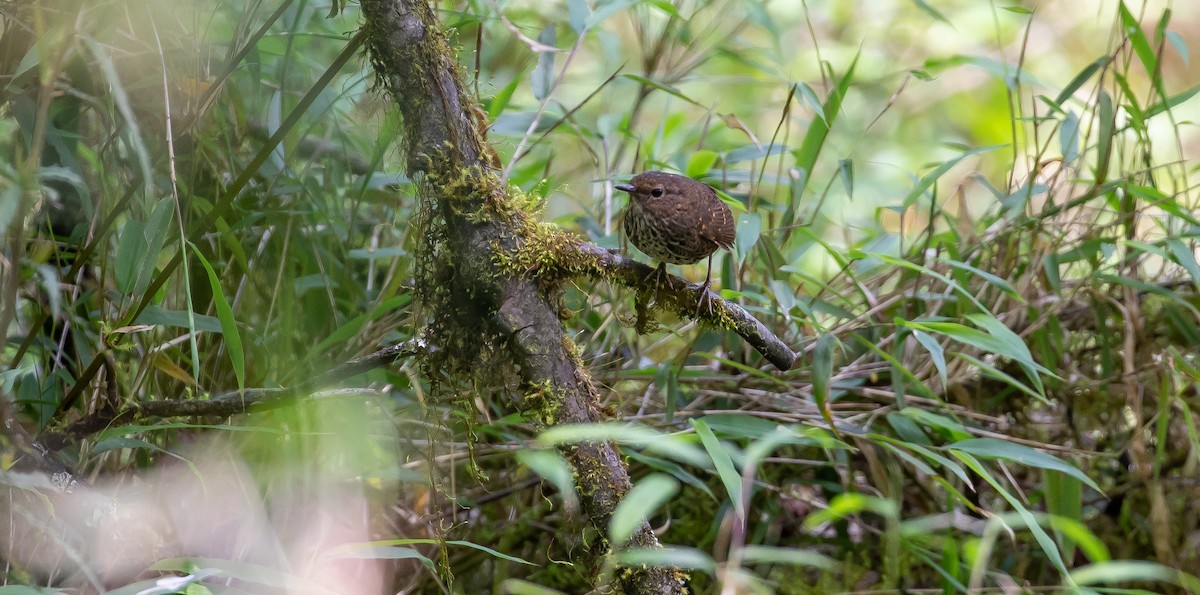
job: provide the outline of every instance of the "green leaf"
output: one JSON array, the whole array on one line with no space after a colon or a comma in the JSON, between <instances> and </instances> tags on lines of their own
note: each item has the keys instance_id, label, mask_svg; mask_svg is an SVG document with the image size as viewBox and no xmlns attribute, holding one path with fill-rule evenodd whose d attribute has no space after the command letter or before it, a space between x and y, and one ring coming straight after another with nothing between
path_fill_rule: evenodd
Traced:
<instances>
[{"instance_id":1,"label":"green leaf","mask_svg":"<svg viewBox=\"0 0 1200 595\"><path fill-rule=\"evenodd\" d=\"M505 554L488 547L464 540L446 540L444 544L459 546L477 550L488 554L499 559L531 566L537 566L537 564L516 556ZM415 540L413 542L439 544L438 540L429 539L431 540Z\"/></svg>"},{"instance_id":2,"label":"green leaf","mask_svg":"<svg viewBox=\"0 0 1200 595\"><path fill-rule=\"evenodd\" d=\"M137 220L128 220L119 234L114 275L118 290L129 296L134 296L134 289L148 250L144 233L144 224Z\"/></svg>"},{"instance_id":3,"label":"green leaf","mask_svg":"<svg viewBox=\"0 0 1200 595\"><path fill-rule=\"evenodd\" d=\"M117 589L105 592L106 595L172 595L181 593L187 595L207 595L212 592L202 582L211 577L222 574L214 569L201 569L182 576L170 575L151 580L140 581L126 585ZM47 589L31 591L35 593L66 593L58 590ZM17 593L6 591L0 588L0 594L9 593Z\"/></svg>"},{"instance_id":4,"label":"green leaf","mask_svg":"<svg viewBox=\"0 0 1200 595\"><path fill-rule=\"evenodd\" d=\"M779 424L773 421L747 414L722 413L707 415L697 418L705 422L713 432L727 438L738 439L747 438L756 439L775 431Z\"/></svg>"},{"instance_id":5,"label":"green leaf","mask_svg":"<svg viewBox=\"0 0 1200 595\"><path fill-rule=\"evenodd\" d=\"M7 584L0 588L0 595L49 595L64 594L69 592L56 589L32 587L22 584Z\"/></svg>"},{"instance_id":6,"label":"green leaf","mask_svg":"<svg viewBox=\"0 0 1200 595\"><path fill-rule=\"evenodd\" d=\"M341 556L350 555L356 551L365 550L382 547L417 545L434 545L438 546L451 545L465 547L486 553L496 558L516 563L532 566L538 565L518 557L502 553L488 547L464 540L444 540L425 538L401 538L342 544L330 550L330 555Z\"/></svg>"},{"instance_id":7,"label":"green leaf","mask_svg":"<svg viewBox=\"0 0 1200 595\"><path fill-rule=\"evenodd\" d=\"M921 379L917 378L906 366L890 353L884 350L861 334L856 333L851 335L858 344L875 354L882 360L892 366L892 373L896 375L894 383L903 382L905 390L914 392L923 396L937 400L939 396L928 388ZM902 394L897 393L896 406L902 410L906 408Z\"/></svg>"},{"instance_id":8,"label":"green leaf","mask_svg":"<svg viewBox=\"0 0 1200 595\"><path fill-rule=\"evenodd\" d=\"M1099 93L1098 123L1099 129L1097 140L1097 152L1095 172L1095 183L1099 184L1107 181L1107 174L1114 141L1115 117L1115 112L1110 95L1102 89Z\"/></svg>"},{"instance_id":9,"label":"green leaf","mask_svg":"<svg viewBox=\"0 0 1200 595\"><path fill-rule=\"evenodd\" d=\"M744 450L743 473L754 474L761 462L779 447L786 444L809 444L807 437L797 433L793 428L785 426L778 426L775 431L749 443Z\"/></svg>"},{"instance_id":10,"label":"green leaf","mask_svg":"<svg viewBox=\"0 0 1200 595\"><path fill-rule=\"evenodd\" d=\"M806 83L802 81L796 83L795 87L801 99L815 115L823 121L825 121L825 115L821 100L813 89Z\"/></svg>"},{"instance_id":11,"label":"green leaf","mask_svg":"<svg viewBox=\"0 0 1200 595\"><path fill-rule=\"evenodd\" d=\"M968 354L960 352L954 356L967 361L980 369L984 375L1001 381L1037 400L1050 404L1049 400L1045 395L1040 393L1012 376L993 365Z\"/></svg>"},{"instance_id":12,"label":"green leaf","mask_svg":"<svg viewBox=\"0 0 1200 595\"><path fill-rule=\"evenodd\" d=\"M1058 376L1034 360L1033 356L1024 340L1007 326L993 316L981 314L968 314L966 318L987 332L1002 344L1003 348L995 353L1014 360L1022 367L1037 393L1044 397L1045 391L1040 375L1044 374L1058 379Z\"/></svg>"},{"instance_id":13,"label":"green leaf","mask_svg":"<svg viewBox=\"0 0 1200 595\"><path fill-rule=\"evenodd\" d=\"M779 279L771 279L768 283L772 294L782 313L789 313L796 304L797 300L796 291L790 283Z\"/></svg>"},{"instance_id":14,"label":"green leaf","mask_svg":"<svg viewBox=\"0 0 1200 595\"><path fill-rule=\"evenodd\" d=\"M792 149L786 145L780 144L773 144L768 146L764 146L751 144L751 145L744 146L729 152L724 156L724 162L727 166L751 160L761 159L772 156L791 151Z\"/></svg>"},{"instance_id":15,"label":"green leaf","mask_svg":"<svg viewBox=\"0 0 1200 595\"><path fill-rule=\"evenodd\" d=\"M860 47L843 76L839 79L824 103L818 111L819 117L811 122L799 148L794 152L795 166L804 174L804 181L796 190L796 197L802 196L811 177L816 161L832 127L840 114L841 107L849 87L853 81L858 59L861 55L862 48ZM798 87L803 93L803 86Z\"/></svg>"},{"instance_id":16,"label":"green leaf","mask_svg":"<svg viewBox=\"0 0 1200 595\"><path fill-rule=\"evenodd\" d=\"M145 253L138 269L138 277L131 292L135 295L140 295L145 291L154 274L158 260L167 236L175 207L174 200L170 195L159 200L147 221L142 231L145 237Z\"/></svg>"},{"instance_id":17,"label":"green leaf","mask_svg":"<svg viewBox=\"0 0 1200 595\"><path fill-rule=\"evenodd\" d=\"M883 443L883 447L901 459L911 464L914 468L923 473L930 476L937 475L937 472L928 464L924 460L920 459L897 446L893 444Z\"/></svg>"},{"instance_id":18,"label":"green leaf","mask_svg":"<svg viewBox=\"0 0 1200 595\"><path fill-rule=\"evenodd\" d=\"M1194 226L1200 226L1200 220L1191 212L1190 208L1180 204L1174 197L1167 195L1157 188L1129 183L1122 183L1120 187L1139 199L1146 201L1149 205L1160 209Z\"/></svg>"},{"instance_id":19,"label":"green leaf","mask_svg":"<svg viewBox=\"0 0 1200 595\"><path fill-rule=\"evenodd\" d=\"M833 372L834 346L836 342L835 336L830 333L822 333L818 338L814 351L811 375L814 400L818 410L831 429L835 427L829 407L830 390L829 385Z\"/></svg>"},{"instance_id":20,"label":"green leaf","mask_svg":"<svg viewBox=\"0 0 1200 595\"><path fill-rule=\"evenodd\" d=\"M694 548L674 546L666 546L659 548L635 548L618 551L615 559L619 565L630 567L648 566L655 567L669 567L696 570L712 575L716 573L716 565L712 558L700 550Z\"/></svg>"},{"instance_id":21,"label":"green leaf","mask_svg":"<svg viewBox=\"0 0 1200 595\"><path fill-rule=\"evenodd\" d=\"M574 479L570 465L556 452L549 450L522 449L514 453L518 462L528 467L556 488L569 507L574 508L578 503Z\"/></svg>"},{"instance_id":22,"label":"green leaf","mask_svg":"<svg viewBox=\"0 0 1200 595\"><path fill-rule=\"evenodd\" d=\"M126 222L120 233L114 272L118 290L129 296L137 296L144 292L154 274L157 261L163 245L171 218L173 203L170 197L165 197L158 202L147 221L134 219Z\"/></svg>"},{"instance_id":23,"label":"green leaf","mask_svg":"<svg viewBox=\"0 0 1200 595\"><path fill-rule=\"evenodd\" d=\"M918 343L923 346L930 355L933 362L938 373L939 379L943 387L948 386L946 362L944 348L931 335L919 330L914 330L913 334Z\"/></svg>"},{"instance_id":24,"label":"green leaf","mask_svg":"<svg viewBox=\"0 0 1200 595\"><path fill-rule=\"evenodd\" d=\"M913 443L921 445L930 446L931 442L918 425L910 418L902 414L898 411L891 411L886 414L885 418L899 439L906 443Z\"/></svg>"},{"instance_id":25,"label":"green leaf","mask_svg":"<svg viewBox=\"0 0 1200 595\"><path fill-rule=\"evenodd\" d=\"M639 2L641 0L615 0L599 7L585 20L585 28L590 29L594 28L605 20L619 12Z\"/></svg>"},{"instance_id":26,"label":"green leaf","mask_svg":"<svg viewBox=\"0 0 1200 595\"><path fill-rule=\"evenodd\" d=\"M542 101L549 95L555 76L554 70L557 52L539 52L537 64L531 74L531 90L536 100ZM538 36L538 42L547 46L556 47L556 36L554 24L550 22Z\"/></svg>"},{"instance_id":27,"label":"green leaf","mask_svg":"<svg viewBox=\"0 0 1200 595\"><path fill-rule=\"evenodd\" d=\"M406 547L381 545L349 551L339 554L336 558L349 559L382 559L393 560L414 559L419 561L431 570L436 568L434 562L414 549Z\"/></svg>"},{"instance_id":28,"label":"green leaf","mask_svg":"<svg viewBox=\"0 0 1200 595\"><path fill-rule=\"evenodd\" d=\"M936 20L940 21L947 24L951 24L951 22L939 11L924 0L912 0L914 4L924 12Z\"/></svg>"},{"instance_id":29,"label":"green leaf","mask_svg":"<svg viewBox=\"0 0 1200 595\"><path fill-rule=\"evenodd\" d=\"M716 152L709 150L700 150L695 152L689 157L685 171L687 176L698 179L706 175L716 162L719 156Z\"/></svg>"},{"instance_id":30,"label":"green leaf","mask_svg":"<svg viewBox=\"0 0 1200 595\"><path fill-rule=\"evenodd\" d=\"M1197 263L1193 249L1177 238L1167 238L1166 243L1170 249L1175 261L1184 268L1193 279L1193 284L1200 289L1200 264Z\"/></svg>"},{"instance_id":31,"label":"green leaf","mask_svg":"<svg viewBox=\"0 0 1200 595\"><path fill-rule=\"evenodd\" d=\"M683 483L705 494L714 501L718 499L706 483L677 463L661 458L648 455L632 450L624 450L624 454L630 459L643 464L650 468L666 473Z\"/></svg>"},{"instance_id":32,"label":"green leaf","mask_svg":"<svg viewBox=\"0 0 1200 595\"><path fill-rule=\"evenodd\" d=\"M162 560L150 566L150 570L162 570L189 573L206 570L215 570L221 575L238 579L251 583L268 586L288 592L299 592L330 595L336 595L336 593L308 579L264 565L234 560L198 557L174 558Z\"/></svg>"},{"instance_id":33,"label":"green leaf","mask_svg":"<svg viewBox=\"0 0 1200 595\"><path fill-rule=\"evenodd\" d=\"M500 585L500 592L504 595L565 595L563 592L526 581L518 579L509 578L504 580Z\"/></svg>"},{"instance_id":34,"label":"green leaf","mask_svg":"<svg viewBox=\"0 0 1200 595\"><path fill-rule=\"evenodd\" d=\"M955 475L959 479L970 489L974 490L974 484L961 465L926 447L914 442L908 442L900 443L889 437L883 436L876 438L882 442L890 443L905 449L911 450L924 457L940 465Z\"/></svg>"},{"instance_id":35,"label":"green leaf","mask_svg":"<svg viewBox=\"0 0 1200 595\"><path fill-rule=\"evenodd\" d=\"M609 523L609 538L615 547L623 546L630 538L640 525L679 491L679 482L670 476L662 473L654 473L638 481L628 493L623 497L613 513Z\"/></svg>"},{"instance_id":36,"label":"green leaf","mask_svg":"<svg viewBox=\"0 0 1200 595\"><path fill-rule=\"evenodd\" d=\"M681 398L681 393L679 388L678 375L675 364L669 360L660 364L655 375L655 384L659 396L663 398L665 421L669 424L674 422L674 414Z\"/></svg>"},{"instance_id":37,"label":"green leaf","mask_svg":"<svg viewBox=\"0 0 1200 595\"><path fill-rule=\"evenodd\" d=\"M1048 252L1042 262L1042 268L1045 273L1048 284L1054 293L1060 292L1062 286L1061 275L1057 253Z\"/></svg>"},{"instance_id":38,"label":"green leaf","mask_svg":"<svg viewBox=\"0 0 1200 595\"><path fill-rule=\"evenodd\" d=\"M945 434L954 440L962 440L970 438L970 434L966 432L962 425L951 419L936 413L927 410L914 407L906 407L899 412L915 421L914 422L926 425L936 429L943 430Z\"/></svg>"},{"instance_id":39,"label":"green leaf","mask_svg":"<svg viewBox=\"0 0 1200 595\"><path fill-rule=\"evenodd\" d=\"M965 318L988 333L996 341L994 353L1007 357L1016 361L1032 365L1036 365L1031 352L1025 342L1018 335L1002 322L993 316L977 313L966 315Z\"/></svg>"},{"instance_id":40,"label":"green leaf","mask_svg":"<svg viewBox=\"0 0 1200 595\"><path fill-rule=\"evenodd\" d=\"M827 570L832 570L840 566L837 561L820 553L794 548L750 545L741 549L741 555L744 562L752 563L791 564L791 565L812 567Z\"/></svg>"},{"instance_id":41,"label":"green leaf","mask_svg":"<svg viewBox=\"0 0 1200 595\"><path fill-rule=\"evenodd\" d=\"M1187 44L1183 37L1179 34L1177 32L1169 30L1165 32L1165 37L1171 44L1180 56L1185 66L1189 64L1189 52Z\"/></svg>"},{"instance_id":42,"label":"green leaf","mask_svg":"<svg viewBox=\"0 0 1200 595\"><path fill-rule=\"evenodd\" d=\"M495 94L488 103L487 112L489 117L489 121L493 122L502 114L509 103L513 94L521 82L521 78L514 76L512 80Z\"/></svg>"},{"instance_id":43,"label":"green leaf","mask_svg":"<svg viewBox=\"0 0 1200 595\"><path fill-rule=\"evenodd\" d=\"M739 215L736 227L736 245L739 262L742 262L759 239L761 234L761 216L757 213L746 212Z\"/></svg>"},{"instance_id":44,"label":"green leaf","mask_svg":"<svg viewBox=\"0 0 1200 595\"><path fill-rule=\"evenodd\" d=\"M669 0L643 0L644 2L673 17L682 20L683 16L678 10L674 4Z\"/></svg>"},{"instance_id":45,"label":"green leaf","mask_svg":"<svg viewBox=\"0 0 1200 595\"><path fill-rule=\"evenodd\" d=\"M1096 60L1088 65L1083 69L1062 89L1055 99L1055 103L1059 105L1063 104L1073 96L1076 91L1098 71L1109 63L1111 57L1105 56Z\"/></svg>"},{"instance_id":46,"label":"green leaf","mask_svg":"<svg viewBox=\"0 0 1200 595\"><path fill-rule=\"evenodd\" d=\"M245 389L245 359L240 336L231 306L224 296L220 280L215 271L199 249L189 241L188 245L192 248L198 260L206 270L212 293L215 310L222 329L222 333L235 375L239 390Z\"/></svg>"},{"instance_id":47,"label":"green leaf","mask_svg":"<svg viewBox=\"0 0 1200 595\"><path fill-rule=\"evenodd\" d=\"M369 322L376 320L383 316L396 311L410 303L412 299L412 294L403 294L392 297L377 304L372 310L363 313L346 322L330 333L322 337L310 348L309 353L315 356L324 354L332 345L340 345L352 338Z\"/></svg>"},{"instance_id":48,"label":"green leaf","mask_svg":"<svg viewBox=\"0 0 1200 595\"><path fill-rule=\"evenodd\" d=\"M1043 474L1043 480L1047 511L1059 518L1068 519L1077 523L1082 519L1082 482L1075 478L1063 473L1052 472ZM1073 559L1076 545L1071 533L1060 531L1055 527L1060 546L1066 559Z\"/></svg>"},{"instance_id":49,"label":"green leaf","mask_svg":"<svg viewBox=\"0 0 1200 595\"><path fill-rule=\"evenodd\" d=\"M97 454L113 450L128 449L145 449L173 456L177 456L158 446L141 439L121 437L113 437L98 441L91 447L90 452Z\"/></svg>"},{"instance_id":50,"label":"green leaf","mask_svg":"<svg viewBox=\"0 0 1200 595\"><path fill-rule=\"evenodd\" d=\"M938 272L910 261L880 252L869 252L858 250L851 250L850 256L857 259L874 258L887 264L916 271L934 278L942 282L977 308L980 312L988 312L987 308L975 297L973 293L962 287L952 279Z\"/></svg>"},{"instance_id":51,"label":"green leaf","mask_svg":"<svg viewBox=\"0 0 1200 595\"><path fill-rule=\"evenodd\" d=\"M950 450L964 452L983 458L1008 460L1028 466L1062 472L1080 481L1097 492L1103 493L1099 486L1076 467L1053 456L1020 444L992 438L974 438L955 442L945 447Z\"/></svg>"},{"instance_id":52,"label":"green leaf","mask_svg":"<svg viewBox=\"0 0 1200 595\"><path fill-rule=\"evenodd\" d=\"M937 321L910 322L898 320L898 325L945 335L959 342L1015 361L1026 373L1034 387L1034 392L1044 398L1044 389L1039 375L1055 376L1052 372L1034 361L1032 354L1022 340L1002 323L991 316L982 314L970 314L965 318L984 328L986 332L957 323Z\"/></svg>"},{"instance_id":53,"label":"green leaf","mask_svg":"<svg viewBox=\"0 0 1200 595\"><path fill-rule=\"evenodd\" d=\"M578 34L582 34L586 29L587 25L587 21L591 14L587 0L567 0L568 14L568 20L572 29Z\"/></svg>"},{"instance_id":54,"label":"green leaf","mask_svg":"<svg viewBox=\"0 0 1200 595\"><path fill-rule=\"evenodd\" d=\"M177 310L165 310L161 307L156 305L150 305L132 322L139 325L151 325L172 327L189 328L189 312ZM194 321L196 330L213 333L222 333L221 322L213 316L195 314Z\"/></svg>"},{"instance_id":55,"label":"green leaf","mask_svg":"<svg viewBox=\"0 0 1200 595\"><path fill-rule=\"evenodd\" d=\"M137 114L145 112L135 109L131 103L123 81L124 77L119 73L108 48L91 36L83 35L82 40L89 50L99 71L88 73L98 80L101 73L108 86L106 96L114 103L123 120L124 129L122 136L133 150L137 165L139 166L143 187L141 196L149 198L155 177L152 173L150 153L143 140ZM49 68L42 72L51 72Z\"/></svg>"},{"instance_id":56,"label":"green leaf","mask_svg":"<svg viewBox=\"0 0 1200 595\"><path fill-rule=\"evenodd\" d=\"M1124 2L1118 2L1119 13L1124 31L1136 55L1147 73L1153 73L1152 81L1161 95L1166 95L1162 88L1161 76L1157 53L1142 29L1137 19L1128 8Z\"/></svg>"},{"instance_id":57,"label":"green leaf","mask_svg":"<svg viewBox=\"0 0 1200 595\"><path fill-rule=\"evenodd\" d=\"M1200 317L1200 311L1177 292L1157 284L1150 283L1121 276L1106 274L1099 274L1095 277L1101 281L1133 288L1140 291L1161 296L1168 299L1185 308L1195 316ZM1124 242L1132 245L1134 242Z\"/></svg>"},{"instance_id":58,"label":"green leaf","mask_svg":"<svg viewBox=\"0 0 1200 595\"><path fill-rule=\"evenodd\" d=\"M1079 145L1081 125L1080 120L1073 110L1067 110L1064 120L1059 131L1059 136L1060 150L1063 156L1064 162L1069 165L1073 164L1079 155Z\"/></svg>"},{"instance_id":59,"label":"green leaf","mask_svg":"<svg viewBox=\"0 0 1200 595\"><path fill-rule=\"evenodd\" d=\"M639 447L648 452L656 453L684 463L706 468L710 460L703 451L683 437L666 435L641 426L611 423L609 424L572 424L555 426L544 431L538 437L538 441L547 446L585 442L601 442L610 441Z\"/></svg>"},{"instance_id":60,"label":"green leaf","mask_svg":"<svg viewBox=\"0 0 1200 595\"><path fill-rule=\"evenodd\" d=\"M1090 560L1094 562L1103 562L1112 558L1104 541L1079 521L1070 518L1050 514L1045 517L1049 519L1051 528L1061 536L1064 543L1072 543L1076 545L1079 551ZM1050 473L1047 477L1066 478L1062 474ZM1064 548L1064 552L1069 551Z\"/></svg>"},{"instance_id":61,"label":"green leaf","mask_svg":"<svg viewBox=\"0 0 1200 595\"><path fill-rule=\"evenodd\" d=\"M1068 574L1060 552L1053 540L1038 523L1034 515L1015 497L971 454L965 451L951 449L951 453L979 475L1015 510L1032 534L1051 564L1063 575Z\"/></svg>"},{"instance_id":62,"label":"green leaf","mask_svg":"<svg viewBox=\"0 0 1200 595\"><path fill-rule=\"evenodd\" d=\"M954 158L944 162L937 168L921 177L916 185L905 197L901 202L902 208L907 208L915 204L938 179L964 159L968 157L992 151L1008 145L991 145L963 152Z\"/></svg>"},{"instance_id":63,"label":"green leaf","mask_svg":"<svg viewBox=\"0 0 1200 595\"><path fill-rule=\"evenodd\" d=\"M742 478L736 469L728 452L703 420L692 419L691 423L713 463L718 475L722 482L739 517L743 517L745 510L742 505Z\"/></svg>"},{"instance_id":64,"label":"green leaf","mask_svg":"<svg viewBox=\"0 0 1200 595\"><path fill-rule=\"evenodd\" d=\"M1119 560L1100 563L1076 569L1070 573L1070 578L1079 585L1102 584L1117 584L1129 582L1162 581L1178 585L1193 593L1200 592L1200 580L1195 576L1154 562L1127 560Z\"/></svg>"},{"instance_id":65,"label":"green leaf","mask_svg":"<svg viewBox=\"0 0 1200 595\"><path fill-rule=\"evenodd\" d=\"M838 163L838 173L846 193L848 197L853 197L854 184L853 163L852 159L841 159Z\"/></svg>"},{"instance_id":66,"label":"green leaf","mask_svg":"<svg viewBox=\"0 0 1200 595\"><path fill-rule=\"evenodd\" d=\"M626 73L619 76L636 81L646 86L663 91L698 107L705 107L673 86L657 82L639 75L629 74Z\"/></svg>"},{"instance_id":67,"label":"green leaf","mask_svg":"<svg viewBox=\"0 0 1200 595\"><path fill-rule=\"evenodd\" d=\"M810 530L814 529L825 523L866 512L872 512L889 519L897 519L900 511L895 501L853 492L845 492L837 495L831 500L827 508L809 515L804 521L802 525L805 529Z\"/></svg>"}]
</instances>

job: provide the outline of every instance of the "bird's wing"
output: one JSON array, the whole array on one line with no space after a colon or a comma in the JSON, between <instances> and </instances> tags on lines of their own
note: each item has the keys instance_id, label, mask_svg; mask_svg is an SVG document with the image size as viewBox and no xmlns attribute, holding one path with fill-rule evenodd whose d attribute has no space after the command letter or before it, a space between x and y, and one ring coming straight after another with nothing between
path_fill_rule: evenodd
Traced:
<instances>
[{"instance_id":1,"label":"bird's wing","mask_svg":"<svg viewBox=\"0 0 1200 595\"><path fill-rule=\"evenodd\" d=\"M710 188L711 194L704 208L706 216L700 218L699 225L699 235L725 249L732 249L735 238L735 224L731 210L720 198L715 191Z\"/></svg>"}]
</instances>

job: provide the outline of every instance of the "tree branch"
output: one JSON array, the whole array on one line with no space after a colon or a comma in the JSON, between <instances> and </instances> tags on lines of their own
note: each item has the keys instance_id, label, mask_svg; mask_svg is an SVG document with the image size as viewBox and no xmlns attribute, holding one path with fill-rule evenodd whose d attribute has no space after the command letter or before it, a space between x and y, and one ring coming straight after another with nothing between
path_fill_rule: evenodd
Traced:
<instances>
[{"instance_id":1,"label":"tree branch","mask_svg":"<svg viewBox=\"0 0 1200 595\"><path fill-rule=\"evenodd\" d=\"M784 371L790 370L798 356L768 328L738 305L712 293L712 309L697 313L697 306L701 297L702 285L668 274L672 288L660 289L657 297L662 308L674 310L680 317L692 317L718 327L728 328L739 335L778 369ZM584 271L591 276L612 279L625 286L636 289L645 289L646 279L655 269L645 264L590 243L580 242L576 247L580 255L594 265L594 269Z\"/></svg>"},{"instance_id":2,"label":"tree branch","mask_svg":"<svg viewBox=\"0 0 1200 595\"><path fill-rule=\"evenodd\" d=\"M448 332L447 342L467 333L476 334L476 346L488 337L506 337L502 345L488 345L488 354L499 352L511 362L525 396L516 403L540 427L559 424L596 422L605 419L591 378L581 363L572 340L558 317L557 301L535 279L498 267L497 255L515 252L529 234L528 219L513 203L495 170L500 163L485 140L487 122L478 107L462 88L456 58L427 0L363 0L364 30L373 66L389 94L394 98L403 115L409 177L418 182L424 212L437 213L445 223L443 237L425 236L431 247L423 256L432 262L421 263L437 275L418 275L418 293L444 302L426 304L446 315L438 320L450 330L432 325L432 339L442 344L437 333ZM618 450L610 443L585 443L565 447L561 450L575 471L582 510L603 534L617 504L632 485ZM681 593L686 590L675 568L628 568L615 574L618 589L632 593ZM443 344L448 363L478 368L489 365L470 353L455 359L459 345ZM644 521L630 540L633 547L658 547L658 539Z\"/></svg>"}]
</instances>

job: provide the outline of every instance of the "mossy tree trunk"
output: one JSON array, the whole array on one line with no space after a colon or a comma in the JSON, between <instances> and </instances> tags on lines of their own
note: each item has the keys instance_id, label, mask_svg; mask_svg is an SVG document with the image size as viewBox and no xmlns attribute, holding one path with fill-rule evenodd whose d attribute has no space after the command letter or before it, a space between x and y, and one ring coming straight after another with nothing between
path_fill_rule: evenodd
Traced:
<instances>
[{"instance_id":1,"label":"mossy tree trunk","mask_svg":"<svg viewBox=\"0 0 1200 595\"><path fill-rule=\"evenodd\" d=\"M424 335L443 354L434 358L439 372L482 378L504 366L520 386L516 405L540 426L604 421L595 387L560 319L553 283L516 274L498 264L498 254L512 254L527 242L535 226L517 206L498 176L496 158L485 138L486 123L472 98L465 93L456 59L427 0L363 0L364 26L373 67L403 114L408 173L418 183L426 244L418 260L418 291L430 319ZM618 502L632 485L616 447L606 443L583 443L563 449L575 472L583 511L603 534ZM617 588L631 593L672 593L686 590L677 570L666 568L641 568L614 573ZM632 537L631 547L658 547L658 540L645 522Z\"/></svg>"}]
</instances>

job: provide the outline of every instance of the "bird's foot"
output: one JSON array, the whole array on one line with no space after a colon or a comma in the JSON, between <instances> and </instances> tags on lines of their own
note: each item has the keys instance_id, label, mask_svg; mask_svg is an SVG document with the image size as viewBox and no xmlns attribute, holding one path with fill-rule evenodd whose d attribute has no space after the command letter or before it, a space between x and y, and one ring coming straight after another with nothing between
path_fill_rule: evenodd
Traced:
<instances>
[{"instance_id":1,"label":"bird's foot","mask_svg":"<svg viewBox=\"0 0 1200 595\"><path fill-rule=\"evenodd\" d=\"M643 280L643 284L652 283L653 294L657 297L660 287L665 283L669 290L672 286L671 279L665 267L665 263L661 263L649 274Z\"/></svg>"},{"instance_id":2,"label":"bird's foot","mask_svg":"<svg viewBox=\"0 0 1200 595\"><path fill-rule=\"evenodd\" d=\"M701 316L702 312L711 315L713 306L713 295L710 289L711 283L706 281L701 288L699 301L697 302L696 311L696 317L699 318Z\"/></svg>"}]
</instances>

